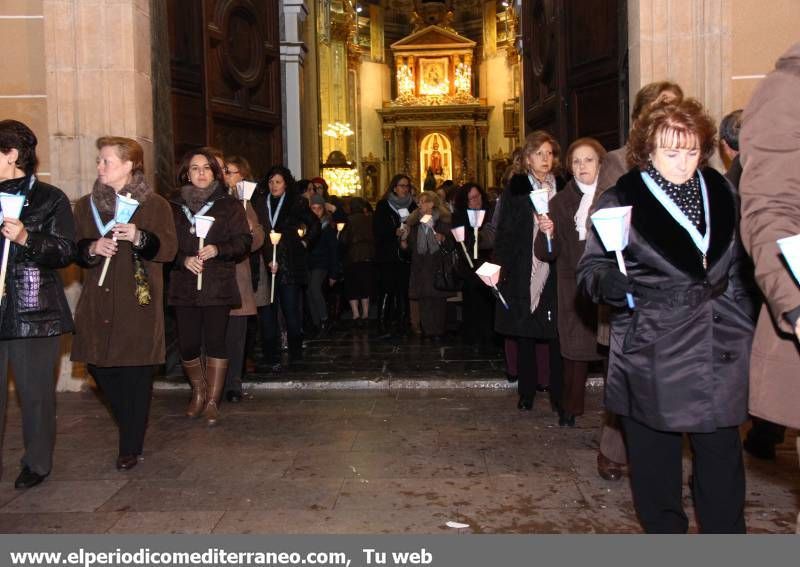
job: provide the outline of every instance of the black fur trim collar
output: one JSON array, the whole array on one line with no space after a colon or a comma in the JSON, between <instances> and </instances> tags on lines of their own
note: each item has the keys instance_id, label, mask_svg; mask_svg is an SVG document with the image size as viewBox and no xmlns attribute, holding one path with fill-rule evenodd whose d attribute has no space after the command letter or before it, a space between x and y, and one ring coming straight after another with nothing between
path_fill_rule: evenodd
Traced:
<instances>
[{"instance_id":1,"label":"black fur trim collar","mask_svg":"<svg viewBox=\"0 0 800 567\"><path fill-rule=\"evenodd\" d=\"M633 169L619 179L616 188L619 200L621 206L632 206L632 225L653 249L677 268L700 279L704 279L706 275L700 254L686 230L680 226L648 189L641 177L638 169ZM733 194L726 180L713 168L704 168L702 172L708 191L711 235L707 257L709 268L715 264L724 254L733 240L737 217L737 211Z\"/></svg>"},{"instance_id":2,"label":"black fur trim collar","mask_svg":"<svg viewBox=\"0 0 800 567\"><path fill-rule=\"evenodd\" d=\"M532 190L531 183L527 175L521 174L516 174L510 179L508 190L513 195L528 195Z\"/></svg>"}]
</instances>

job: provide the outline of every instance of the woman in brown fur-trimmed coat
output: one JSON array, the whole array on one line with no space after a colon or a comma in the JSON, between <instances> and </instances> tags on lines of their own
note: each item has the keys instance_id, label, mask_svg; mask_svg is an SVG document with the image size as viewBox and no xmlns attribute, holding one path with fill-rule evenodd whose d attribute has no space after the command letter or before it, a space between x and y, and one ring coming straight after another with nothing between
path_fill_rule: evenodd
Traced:
<instances>
[{"instance_id":1,"label":"woman in brown fur-trimmed coat","mask_svg":"<svg viewBox=\"0 0 800 567\"><path fill-rule=\"evenodd\" d=\"M151 189L144 178L142 147L135 141L127 138L105 137L97 140L98 157L97 161L98 177L91 194L80 199L75 206L78 247L77 263L84 268L84 285L75 315L76 332L73 340L72 361L86 362L88 370L104 393L119 427L119 454L116 465L119 470L127 470L136 465L141 456L150 404L153 367L165 361L162 264L172 260L177 248L174 224L168 203ZM140 203L129 224L113 224L118 193L127 194ZM111 259L103 285L98 285L106 257Z\"/></svg>"}]
</instances>

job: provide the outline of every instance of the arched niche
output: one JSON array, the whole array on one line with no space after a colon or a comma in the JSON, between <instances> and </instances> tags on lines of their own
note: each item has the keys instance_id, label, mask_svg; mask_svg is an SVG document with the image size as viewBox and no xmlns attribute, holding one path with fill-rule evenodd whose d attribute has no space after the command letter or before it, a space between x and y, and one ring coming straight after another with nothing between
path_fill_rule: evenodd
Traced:
<instances>
[{"instance_id":1,"label":"arched niche","mask_svg":"<svg viewBox=\"0 0 800 567\"><path fill-rule=\"evenodd\" d=\"M432 132L424 137L420 144L420 182L423 184L427 176L429 168L433 170L434 177L436 178L437 186L442 182L449 179L453 179L453 170L452 165L453 159L452 144L449 138L441 132Z\"/></svg>"}]
</instances>

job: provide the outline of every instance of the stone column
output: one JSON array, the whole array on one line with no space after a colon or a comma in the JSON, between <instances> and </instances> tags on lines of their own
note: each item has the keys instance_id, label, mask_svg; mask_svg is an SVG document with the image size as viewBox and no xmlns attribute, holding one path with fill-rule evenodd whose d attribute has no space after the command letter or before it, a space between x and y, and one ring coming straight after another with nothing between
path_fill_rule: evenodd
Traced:
<instances>
[{"instance_id":1,"label":"stone column","mask_svg":"<svg viewBox=\"0 0 800 567\"><path fill-rule=\"evenodd\" d=\"M303 110L302 84L303 80L303 64L307 48L301 35L302 24L309 13L304 0L281 0L283 26L280 52L283 80L283 115L284 163L299 179L303 174L302 168L303 162L302 140L303 124L302 118Z\"/></svg>"},{"instance_id":2,"label":"stone column","mask_svg":"<svg viewBox=\"0 0 800 567\"><path fill-rule=\"evenodd\" d=\"M668 79L679 83L686 94L700 100L715 119L719 120L730 108L731 97L729 79L731 72L731 22L732 0L628 0L628 34L631 102L640 87L650 82Z\"/></svg>"},{"instance_id":3,"label":"stone column","mask_svg":"<svg viewBox=\"0 0 800 567\"><path fill-rule=\"evenodd\" d=\"M50 179L73 201L90 192L96 176L96 155L95 140L102 135L115 135L133 138L143 146L149 182L153 182L153 115L151 65L150 3L146 0L116 0L112 6L104 0L43 0L45 89L47 101L48 138L42 147L49 147ZM65 337L58 390L78 390L83 385L84 369L69 362L69 337ZM80 292L79 271L74 266L62 272L70 305L74 309Z\"/></svg>"}]
</instances>

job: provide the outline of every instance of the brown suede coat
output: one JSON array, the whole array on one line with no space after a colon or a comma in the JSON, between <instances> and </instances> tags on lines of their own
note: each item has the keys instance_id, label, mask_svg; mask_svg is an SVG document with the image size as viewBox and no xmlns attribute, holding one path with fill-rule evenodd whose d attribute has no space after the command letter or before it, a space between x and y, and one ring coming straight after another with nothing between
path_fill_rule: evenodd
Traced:
<instances>
[{"instance_id":1,"label":"brown suede coat","mask_svg":"<svg viewBox=\"0 0 800 567\"><path fill-rule=\"evenodd\" d=\"M777 62L776 69L761 82L744 112L740 143L743 171L739 189L742 203L741 233L744 244L754 261L756 280L767 301L759 317L752 349L750 375L749 410L752 415L795 428L800 428L800 352L791 326L783 315L800 306L800 288L785 265L775 240L800 233L800 107L797 102L800 91L800 43L796 43Z\"/></svg>"},{"instance_id":2,"label":"brown suede coat","mask_svg":"<svg viewBox=\"0 0 800 567\"><path fill-rule=\"evenodd\" d=\"M73 339L71 359L100 366L137 366L161 364L165 360L162 265L173 260L177 247L175 229L169 204L157 194L151 192L140 205L131 221L138 228L155 235L159 242L158 251L151 261L143 260L150 287L151 302L144 306L138 304L135 292L134 268L131 243L120 240L118 252L112 259L103 286L97 286L104 262L103 256L89 257L87 251L88 243L101 237L94 221L89 201L90 195L85 196L76 203L74 210L77 239L79 243L78 262L84 266L83 289L75 313L76 332Z\"/></svg>"},{"instance_id":3,"label":"brown suede coat","mask_svg":"<svg viewBox=\"0 0 800 567\"><path fill-rule=\"evenodd\" d=\"M255 295L253 288L250 259L249 255L236 264L236 279L237 285L241 298L241 307L231 310L230 316L244 316L255 315L257 311ZM256 212L252 206L248 206L246 210L246 215L248 223L251 228L252 242L250 249L251 253L258 250L264 245L265 233L263 228L260 224Z\"/></svg>"}]
</instances>

